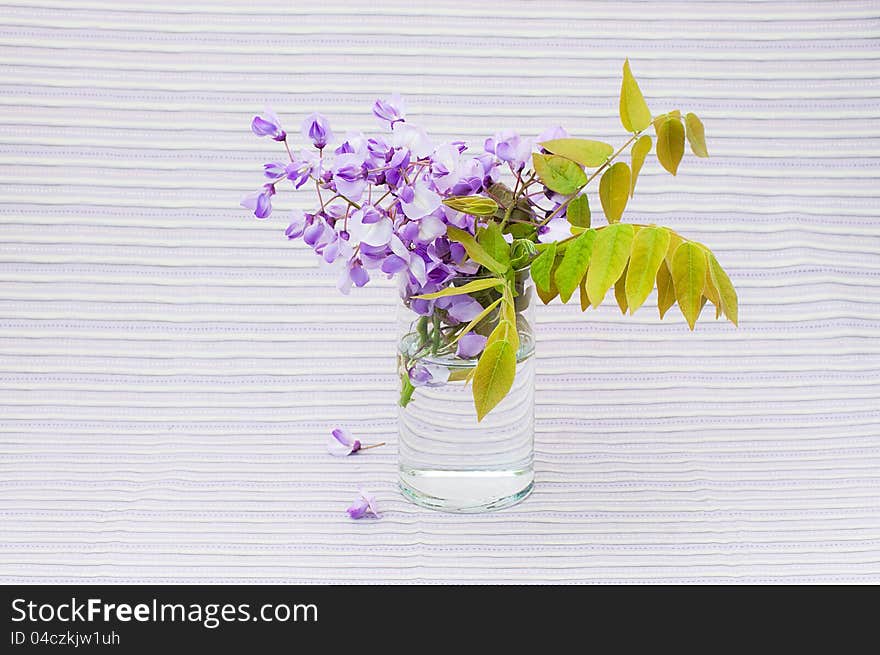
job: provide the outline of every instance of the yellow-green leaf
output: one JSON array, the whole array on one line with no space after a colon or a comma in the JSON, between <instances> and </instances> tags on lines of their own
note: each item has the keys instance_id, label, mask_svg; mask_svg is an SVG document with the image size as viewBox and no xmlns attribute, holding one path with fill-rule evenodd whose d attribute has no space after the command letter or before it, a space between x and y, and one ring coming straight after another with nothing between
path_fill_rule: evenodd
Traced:
<instances>
[{"instance_id":1,"label":"yellow-green leaf","mask_svg":"<svg viewBox=\"0 0 880 655\"><path fill-rule=\"evenodd\" d=\"M653 123L655 131L659 130L660 125L669 118L681 119L681 113L678 109L659 115L653 118Z\"/></svg>"},{"instance_id":2,"label":"yellow-green leaf","mask_svg":"<svg viewBox=\"0 0 880 655\"><path fill-rule=\"evenodd\" d=\"M631 154L632 170L631 177L630 196L633 196L638 176L647 155L650 151L652 144L652 138L648 135L643 135L634 143L631 149Z\"/></svg>"},{"instance_id":3,"label":"yellow-green leaf","mask_svg":"<svg viewBox=\"0 0 880 655\"><path fill-rule=\"evenodd\" d=\"M514 292L509 285L503 291L501 312L502 316L512 327L508 334L507 339L511 344L516 352L520 346L519 334L516 328L517 322L517 318L514 296Z\"/></svg>"},{"instance_id":4,"label":"yellow-green leaf","mask_svg":"<svg viewBox=\"0 0 880 655\"><path fill-rule=\"evenodd\" d=\"M604 173L600 181L599 191L600 199L605 215L609 223L615 223L620 220L630 195L631 173L628 165L623 162L617 162Z\"/></svg>"},{"instance_id":5,"label":"yellow-green leaf","mask_svg":"<svg viewBox=\"0 0 880 655\"><path fill-rule=\"evenodd\" d=\"M569 223L574 227L585 228L589 228L591 224L591 214L588 199L586 195L581 195L570 201L566 211L566 217Z\"/></svg>"},{"instance_id":6,"label":"yellow-green leaf","mask_svg":"<svg viewBox=\"0 0 880 655\"><path fill-rule=\"evenodd\" d=\"M626 298L630 313L634 313L644 302L653 288L658 272L666 254L670 239L670 231L657 227L651 226L640 229L634 237L626 282Z\"/></svg>"},{"instance_id":7,"label":"yellow-green leaf","mask_svg":"<svg viewBox=\"0 0 880 655\"><path fill-rule=\"evenodd\" d=\"M657 138L656 155L662 166L671 174L676 175L678 167L683 156L684 150L685 131L679 118L668 117L657 127Z\"/></svg>"},{"instance_id":8,"label":"yellow-green leaf","mask_svg":"<svg viewBox=\"0 0 880 655\"><path fill-rule=\"evenodd\" d=\"M548 248L543 251L531 264L531 275L537 287L548 293L551 288L551 273L555 261L557 249L556 242L551 242Z\"/></svg>"},{"instance_id":9,"label":"yellow-green leaf","mask_svg":"<svg viewBox=\"0 0 880 655\"><path fill-rule=\"evenodd\" d=\"M551 279L551 284L549 289L544 290L537 286L535 287L537 294L541 300L543 304L547 305L555 298L557 297L559 293L554 282Z\"/></svg>"},{"instance_id":10,"label":"yellow-green leaf","mask_svg":"<svg viewBox=\"0 0 880 655\"><path fill-rule=\"evenodd\" d=\"M451 240L460 243L465 249L471 259L485 267L494 273L503 275L507 270L508 267L499 262L489 255L486 251L469 232L449 225L447 228L447 237Z\"/></svg>"},{"instance_id":11,"label":"yellow-green leaf","mask_svg":"<svg viewBox=\"0 0 880 655\"><path fill-rule=\"evenodd\" d=\"M659 316L662 320L666 312L675 304L675 295L672 277L665 259L659 267L657 275L658 303Z\"/></svg>"},{"instance_id":12,"label":"yellow-green leaf","mask_svg":"<svg viewBox=\"0 0 880 655\"><path fill-rule=\"evenodd\" d=\"M737 294L729 278L722 268L713 254L709 253L708 258L709 273L713 282L719 293L722 309L725 315L734 325L738 325L738 301Z\"/></svg>"},{"instance_id":13,"label":"yellow-green leaf","mask_svg":"<svg viewBox=\"0 0 880 655\"><path fill-rule=\"evenodd\" d=\"M472 373L474 369L473 367L467 367L454 370L451 370L449 376L447 380L448 382L461 381L467 381Z\"/></svg>"},{"instance_id":14,"label":"yellow-green leaf","mask_svg":"<svg viewBox=\"0 0 880 655\"><path fill-rule=\"evenodd\" d=\"M619 279L615 283L614 287L616 300L620 309L623 314L626 314L628 306L625 289L625 285L628 273L626 267L623 273Z\"/></svg>"},{"instance_id":15,"label":"yellow-green leaf","mask_svg":"<svg viewBox=\"0 0 880 655\"><path fill-rule=\"evenodd\" d=\"M628 132L640 132L651 124L651 114L640 89L630 69L628 58L624 64L619 106L619 111L622 125Z\"/></svg>"},{"instance_id":16,"label":"yellow-green leaf","mask_svg":"<svg viewBox=\"0 0 880 655\"><path fill-rule=\"evenodd\" d=\"M478 231L477 241L492 258L506 268L509 267L510 259L510 246L505 239L503 235L499 224L494 221L490 221L487 225Z\"/></svg>"},{"instance_id":17,"label":"yellow-green leaf","mask_svg":"<svg viewBox=\"0 0 880 655\"><path fill-rule=\"evenodd\" d=\"M672 274L675 296L681 311L686 319L691 330L693 330L701 309L702 293L708 266L706 254L696 243L684 242L677 248L673 257Z\"/></svg>"},{"instance_id":18,"label":"yellow-green leaf","mask_svg":"<svg viewBox=\"0 0 880 655\"><path fill-rule=\"evenodd\" d=\"M676 233L668 230L670 239L665 258L667 264L671 271L673 255L680 244L684 242L684 239Z\"/></svg>"},{"instance_id":19,"label":"yellow-green leaf","mask_svg":"<svg viewBox=\"0 0 880 655\"><path fill-rule=\"evenodd\" d=\"M502 318L490 334L484 347L484 349L496 341L509 341L508 337L511 331L515 329L508 320Z\"/></svg>"},{"instance_id":20,"label":"yellow-green leaf","mask_svg":"<svg viewBox=\"0 0 880 655\"><path fill-rule=\"evenodd\" d=\"M538 153L533 153L533 167L540 180L551 190L566 195L574 193L586 184L587 178L583 170L579 165L567 158L556 155L546 155Z\"/></svg>"},{"instance_id":21,"label":"yellow-green leaf","mask_svg":"<svg viewBox=\"0 0 880 655\"><path fill-rule=\"evenodd\" d=\"M704 127L700 119L694 113L688 113L685 117L686 135L688 142L693 153L699 157L709 157L706 145Z\"/></svg>"},{"instance_id":22,"label":"yellow-green leaf","mask_svg":"<svg viewBox=\"0 0 880 655\"><path fill-rule=\"evenodd\" d=\"M585 167L596 167L601 165L614 153L614 148L609 144L599 141L574 138L564 138L546 141L539 144L545 149L551 153L565 157L572 160Z\"/></svg>"},{"instance_id":23,"label":"yellow-green leaf","mask_svg":"<svg viewBox=\"0 0 880 655\"><path fill-rule=\"evenodd\" d=\"M447 287L437 292L415 296L415 298L424 299L434 299L442 297L467 294L495 287L503 287L504 281L497 278L484 278L469 282L460 286L453 286Z\"/></svg>"},{"instance_id":24,"label":"yellow-green leaf","mask_svg":"<svg viewBox=\"0 0 880 655\"><path fill-rule=\"evenodd\" d=\"M593 251L586 279L586 291L593 307L597 307L603 300L608 290L621 275L626 267L631 250L634 234L633 225L618 223L598 230L593 247Z\"/></svg>"},{"instance_id":25,"label":"yellow-green leaf","mask_svg":"<svg viewBox=\"0 0 880 655\"><path fill-rule=\"evenodd\" d=\"M513 385L516 369L516 355L515 350L510 342L505 340L497 340L487 347L480 357L476 367L473 379L473 398L478 421L480 421L503 400Z\"/></svg>"},{"instance_id":26,"label":"yellow-green leaf","mask_svg":"<svg viewBox=\"0 0 880 655\"><path fill-rule=\"evenodd\" d=\"M707 267L707 274L704 285L703 294L713 305L716 311L715 319L719 318L722 312L721 302L719 292L711 278L710 270Z\"/></svg>"},{"instance_id":27,"label":"yellow-green leaf","mask_svg":"<svg viewBox=\"0 0 880 655\"><path fill-rule=\"evenodd\" d=\"M591 305L587 291L586 286L586 275L581 281L579 285L579 289L580 291L579 296L581 311L585 311Z\"/></svg>"},{"instance_id":28,"label":"yellow-green leaf","mask_svg":"<svg viewBox=\"0 0 880 655\"><path fill-rule=\"evenodd\" d=\"M597 230L589 229L567 244L563 257L555 272L554 278L561 299L564 303L568 301L587 271L597 234Z\"/></svg>"},{"instance_id":29,"label":"yellow-green leaf","mask_svg":"<svg viewBox=\"0 0 880 655\"><path fill-rule=\"evenodd\" d=\"M492 199L484 196L453 196L442 200L443 204L455 210L474 216L492 216L499 208L498 204Z\"/></svg>"}]
</instances>

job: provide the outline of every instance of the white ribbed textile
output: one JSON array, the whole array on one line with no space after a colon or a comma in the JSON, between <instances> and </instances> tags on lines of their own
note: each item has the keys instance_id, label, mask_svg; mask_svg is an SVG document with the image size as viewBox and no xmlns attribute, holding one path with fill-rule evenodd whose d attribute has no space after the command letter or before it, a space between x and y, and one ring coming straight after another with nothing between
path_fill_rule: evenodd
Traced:
<instances>
[{"instance_id":1,"label":"white ribbed textile","mask_svg":"<svg viewBox=\"0 0 880 655\"><path fill-rule=\"evenodd\" d=\"M771 2L380 1L0 0L0 579L6 582L880 582L880 108L880 5L877 1ZM277 195L278 215L259 223L237 206L242 195L260 184L261 164L279 153L248 130L251 116L269 103L296 133L301 116L316 109L329 115L336 131L377 128L369 110L373 98L397 90L407 95L411 117L439 140L463 136L475 142L509 127L531 135L558 123L579 135L623 143L616 105L622 64L627 55L653 111L694 110L705 122L711 160L687 155L675 179L648 160L627 218L668 225L713 247L740 292L740 328L706 319L691 335L676 308L660 323L651 299L634 317L622 317L611 299L598 312L554 305L538 311L537 490L524 504L481 517L434 513L406 503L396 491L394 341L396 292L384 282L342 297L307 248L284 239L284 209L310 202L310 193ZM390 445L343 461L325 454L325 435L336 425ZM349 521L344 511L359 485L375 492L385 512L381 521Z\"/></svg>"}]
</instances>

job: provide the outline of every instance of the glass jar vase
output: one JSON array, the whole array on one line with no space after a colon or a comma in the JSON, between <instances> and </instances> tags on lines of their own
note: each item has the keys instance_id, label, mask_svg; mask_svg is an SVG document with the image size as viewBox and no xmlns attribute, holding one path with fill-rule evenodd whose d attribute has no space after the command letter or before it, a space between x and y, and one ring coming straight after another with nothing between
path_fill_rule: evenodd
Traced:
<instances>
[{"instance_id":1,"label":"glass jar vase","mask_svg":"<svg viewBox=\"0 0 880 655\"><path fill-rule=\"evenodd\" d=\"M477 364L482 343L499 322L499 309L494 309L474 326L469 336L456 340L467 324L502 295L495 288L429 301L404 300L399 311L400 337L398 351L398 366L401 382L401 396L398 414L399 444L399 483L402 493L413 502L422 506L451 512L485 512L516 504L529 494L533 486L534 418L534 358L533 299L535 294L529 268L515 272L515 310L520 344L513 384L507 396L481 420L477 420L470 378ZM452 280L451 286L460 286L479 278L468 277Z\"/></svg>"}]
</instances>

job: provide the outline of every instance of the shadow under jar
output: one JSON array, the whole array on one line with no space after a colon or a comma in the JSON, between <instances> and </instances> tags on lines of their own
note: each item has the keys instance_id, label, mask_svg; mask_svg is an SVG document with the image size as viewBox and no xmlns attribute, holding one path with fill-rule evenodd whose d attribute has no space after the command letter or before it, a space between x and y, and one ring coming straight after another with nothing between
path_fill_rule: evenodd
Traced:
<instances>
[{"instance_id":1,"label":"shadow under jar","mask_svg":"<svg viewBox=\"0 0 880 655\"><path fill-rule=\"evenodd\" d=\"M452 512L481 512L499 509L518 503L529 494L533 487L534 419L534 370L533 287L529 268L515 272L515 307L520 346L517 352L516 375L508 395L478 423L469 377L477 365L479 353L467 352L482 340L471 336L469 349L454 341L478 310L487 307L500 297L500 291L490 289L436 300L431 303L408 301L402 288L403 302L399 311L400 336L398 351L398 367L401 380L401 400L398 411L399 445L399 483L403 494L417 505ZM487 337L498 324L499 312L497 307L473 328L473 334ZM452 286L460 286L480 278L464 277L451 281Z\"/></svg>"}]
</instances>

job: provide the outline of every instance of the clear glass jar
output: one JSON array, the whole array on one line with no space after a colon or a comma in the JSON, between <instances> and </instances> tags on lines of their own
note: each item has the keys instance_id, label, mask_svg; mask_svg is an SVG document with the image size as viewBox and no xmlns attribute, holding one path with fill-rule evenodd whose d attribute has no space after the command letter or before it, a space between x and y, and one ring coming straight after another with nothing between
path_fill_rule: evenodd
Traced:
<instances>
[{"instance_id":1,"label":"clear glass jar","mask_svg":"<svg viewBox=\"0 0 880 655\"><path fill-rule=\"evenodd\" d=\"M447 301L435 302L427 315L420 315L404 302L399 311L400 338L398 353L398 366L401 379L401 400L398 412L399 446L399 484L404 495L418 505L452 512L483 512L510 506L525 498L533 487L534 417L534 347L533 310L535 290L527 268L517 271L515 279L517 326L520 340L515 378L509 394L478 423L469 378L480 355L459 350L460 346L452 342L469 320L453 318L457 312L469 317L475 310L472 299L485 308L501 295L496 290L490 289L455 298L471 304L470 313L451 311ZM500 318L496 308L473 328L475 334L488 336ZM476 278L453 279L452 285L460 286Z\"/></svg>"}]
</instances>

